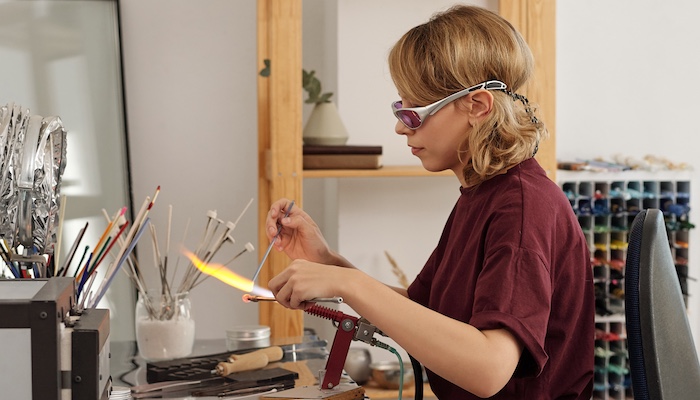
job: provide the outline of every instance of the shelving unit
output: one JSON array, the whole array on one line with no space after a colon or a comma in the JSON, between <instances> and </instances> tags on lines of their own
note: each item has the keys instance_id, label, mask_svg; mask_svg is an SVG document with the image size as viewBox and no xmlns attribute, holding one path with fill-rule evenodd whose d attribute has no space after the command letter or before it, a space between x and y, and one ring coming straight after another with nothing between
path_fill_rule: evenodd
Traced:
<instances>
[{"instance_id":1,"label":"shelving unit","mask_svg":"<svg viewBox=\"0 0 700 400\"><path fill-rule=\"evenodd\" d=\"M593 399L621 399L632 398L627 352L624 307L624 267L626 259L629 229L637 213L643 209L656 208L664 212L671 251L676 263L686 303L688 294L684 282L688 272L689 230L688 217L691 182L689 173L682 171L647 172L627 171L616 173L602 173L559 171L557 175L559 185L568 197L587 240L591 255L596 293L596 344L594 390Z\"/></svg>"}]
</instances>

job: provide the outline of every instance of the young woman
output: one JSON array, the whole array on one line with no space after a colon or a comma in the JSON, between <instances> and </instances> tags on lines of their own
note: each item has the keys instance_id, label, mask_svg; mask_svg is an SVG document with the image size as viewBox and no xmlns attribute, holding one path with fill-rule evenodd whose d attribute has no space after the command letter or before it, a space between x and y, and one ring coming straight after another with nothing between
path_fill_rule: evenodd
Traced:
<instances>
[{"instance_id":1,"label":"young woman","mask_svg":"<svg viewBox=\"0 0 700 400\"><path fill-rule=\"evenodd\" d=\"M477 7L455 6L407 32L395 45L389 55L389 68L401 99L391 105L397 119L396 132L404 136L411 151L428 171L452 170L460 183L460 193L435 250L408 290L388 287L362 272L328 246L317 225L304 210L294 206L284 218L290 199L281 199L272 205L265 225L270 239L283 226L275 247L293 259L288 268L268 282L279 303L298 310L309 306L312 298L342 296L348 305L374 324L426 367L433 392L441 399L590 399L592 389L594 337L594 294L589 251L576 218L561 189L549 179L533 156L547 131L526 98L518 93L533 72L533 58L527 45L513 26L496 14Z\"/></svg>"}]
</instances>

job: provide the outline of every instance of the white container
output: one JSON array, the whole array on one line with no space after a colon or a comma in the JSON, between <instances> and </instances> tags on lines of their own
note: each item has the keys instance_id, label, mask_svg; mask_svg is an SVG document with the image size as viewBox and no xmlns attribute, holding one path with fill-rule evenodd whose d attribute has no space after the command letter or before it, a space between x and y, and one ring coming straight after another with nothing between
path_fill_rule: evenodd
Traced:
<instances>
[{"instance_id":1,"label":"white container","mask_svg":"<svg viewBox=\"0 0 700 400\"><path fill-rule=\"evenodd\" d=\"M160 361L186 357L192 353L195 335L195 323L191 315L191 304L188 293L174 294L170 299L159 294L155 295L149 294L146 298L140 297L136 305L135 318L136 337L139 353L146 361Z\"/></svg>"},{"instance_id":2,"label":"white container","mask_svg":"<svg viewBox=\"0 0 700 400\"><path fill-rule=\"evenodd\" d=\"M245 349L262 348L270 346L270 327L261 325L250 325L246 326L240 326L227 330L226 344L229 351Z\"/></svg>"},{"instance_id":3,"label":"white container","mask_svg":"<svg viewBox=\"0 0 700 400\"><path fill-rule=\"evenodd\" d=\"M331 102L324 102L315 105L304 129L302 137L304 145L343 145L347 142L349 135L340 117L335 103Z\"/></svg>"}]
</instances>

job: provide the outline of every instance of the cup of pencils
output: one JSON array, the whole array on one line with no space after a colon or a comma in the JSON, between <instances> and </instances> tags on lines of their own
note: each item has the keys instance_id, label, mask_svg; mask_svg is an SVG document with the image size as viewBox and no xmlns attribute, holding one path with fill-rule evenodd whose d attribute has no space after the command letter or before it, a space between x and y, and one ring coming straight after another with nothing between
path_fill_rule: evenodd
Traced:
<instances>
[{"instance_id":1,"label":"cup of pencils","mask_svg":"<svg viewBox=\"0 0 700 400\"><path fill-rule=\"evenodd\" d=\"M145 296L141 295L137 301L135 313L135 321L136 339L140 355L148 361L159 361L185 357L191 354L195 337L195 322L192 317L190 296L188 292L171 294L165 290L156 292L148 292Z\"/></svg>"}]
</instances>

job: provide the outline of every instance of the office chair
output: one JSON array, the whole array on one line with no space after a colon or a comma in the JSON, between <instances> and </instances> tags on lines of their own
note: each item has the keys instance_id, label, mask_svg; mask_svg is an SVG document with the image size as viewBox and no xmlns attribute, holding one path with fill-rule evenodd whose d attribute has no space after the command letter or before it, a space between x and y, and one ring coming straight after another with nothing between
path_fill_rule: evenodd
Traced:
<instances>
[{"instance_id":1,"label":"office chair","mask_svg":"<svg viewBox=\"0 0 700 400\"><path fill-rule=\"evenodd\" d=\"M631 226L625 270L625 311L629 358L634 400L679 400L700 398L700 364L687 318L685 306L669 243L662 211L656 209L647 209L637 214Z\"/></svg>"}]
</instances>

